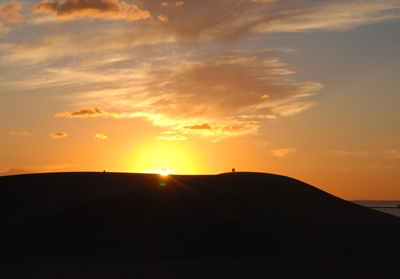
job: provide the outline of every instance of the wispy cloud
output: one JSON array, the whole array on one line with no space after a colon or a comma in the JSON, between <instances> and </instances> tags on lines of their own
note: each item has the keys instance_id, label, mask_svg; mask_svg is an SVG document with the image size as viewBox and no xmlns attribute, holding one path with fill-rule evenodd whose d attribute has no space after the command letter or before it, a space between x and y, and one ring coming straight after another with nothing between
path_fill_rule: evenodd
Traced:
<instances>
[{"instance_id":1,"label":"wispy cloud","mask_svg":"<svg viewBox=\"0 0 400 279\"><path fill-rule=\"evenodd\" d=\"M296 152L298 150L295 148L282 148L284 149L280 149L272 150L271 153L275 156L276 156L280 158L283 158L289 154Z\"/></svg>"},{"instance_id":2,"label":"wispy cloud","mask_svg":"<svg viewBox=\"0 0 400 279\"><path fill-rule=\"evenodd\" d=\"M68 0L64 2L43 0L35 9L36 12L54 12L57 18L64 19L96 18L103 19L123 19L129 21L144 21L134 25L126 26L126 35L132 34L129 38L131 44L139 39L147 44L153 44L157 39L165 42L178 41L193 41L197 42L214 40L221 41L232 41L258 33L285 32L301 32L313 30L347 30L359 26L391 20L396 20L400 18L400 6L397 0L359 1L355 0L339 1L291 1L272 1L268 0L252 1L223 0L217 1L208 0L202 1L192 0L173 2L165 2L149 0L143 1L138 5L110 0Z\"/></svg>"},{"instance_id":3,"label":"wispy cloud","mask_svg":"<svg viewBox=\"0 0 400 279\"><path fill-rule=\"evenodd\" d=\"M276 32L294 32L314 30L346 30L363 25L396 19L400 18L400 6L397 0L357 1L358 0L334 1L271 1L267 0L251 1L222 0L218 1L208 0L204 1L188 0L177 9L164 9L173 6L172 2L154 6L154 1L144 1L143 6L152 14L162 14L168 18L168 24L161 27L164 33L172 35L176 40L193 41L216 39L227 41L236 40L250 34Z\"/></svg>"},{"instance_id":4,"label":"wispy cloud","mask_svg":"<svg viewBox=\"0 0 400 279\"><path fill-rule=\"evenodd\" d=\"M63 170L67 170L73 167L79 166L75 164L50 164L52 165L47 165L40 168L40 172L50 172Z\"/></svg>"},{"instance_id":5,"label":"wispy cloud","mask_svg":"<svg viewBox=\"0 0 400 279\"><path fill-rule=\"evenodd\" d=\"M59 171L69 171L73 168L79 166L75 164L50 164L52 165L38 166L35 167L29 166L22 168L6 168L0 169L0 176L13 175L25 174L36 173L41 173Z\"/></svg>"},{"instance_id":6,"label":"wispy cloud","mask_svg":"<svg viewBox=\"0 0 400 279\"><path fill-rule=\"evenodd\" d=\"M31 133L27 131L19 132L11 131L10 130L9 135L16 135L27 136L31 136Z\"/></svg>"},{"instance_id":7,"label":"wispy cloud","mask_svg":"<svg viewBox=\"0 0 400 279\"><path fill-rule=\"evenodd\" d=\"M316 105L313 95L319 92L324 86L319 82L295 80L289 66L281 62L277 57L284 55L292 55L289 49L225 50L233 45L225 45L210 52L206 49L213 41L226 42L240 40L255 34L277 32L299 32L317 30L345 30L362 25L400 19L400 5L397 0L357 1L303 1L299 2L277 1L196 0L180 1L143 1L135 5L113 0L67 0L63 2L43 0L36 8L37 12L54 13L55 19L65 32L60 33L58 28L47 28L18 42L0 43L0 66L8 70L0 70L0 77L3 89L9 91L46 89L46 93L57 89L58 97L70 107L80 109L59 112L54 116L70 118L105 116L122 118L139 117L167 130L199 135L215 140L229 137L255 134L264 123L280 117L296 115ZM207 123L211 129L191 129L186 127ZM89 18L78 24L75 20ZM175 44L189 41L194 44ZM35 12L36 17L45 16ZM93 19L99 19L94 25Z\"/></svg>"},{"instance_id":8,"label":"wispy cloud","mask_svg":"<svg viewBox=\"0 0 400 279\"><path fill-rule=\"evenodd\" d=\"M317 2L311 1L294 3L290 5L282 1L276 3L277 11L274 16L269 13L265 14L260 24L254 28L259 32L295 32L311 30L348 30L360 26L380 22L396 19L400 18L400 6L398 1L394 0L360 1L349 0L351 1L321 1Z\"/></svg>"},{"instance_id":9,"label":"wispy cloud","mask_svg":"<svg viewBox=\"0 0 400 279\"><path fill-rule=\"evenodd\" d=\"M384 154L389 157L394 158L400 158L400 149L393 148L395 149L390 149L384 150Z\"/></svg>"},{"instance_id":10,"label":"wispy cloud","mask_svg":"<svg viewBox=\"0 0 400 279\"><path fill-rule=\"evenodd\" d=\"M0 176L15 175L23 174L32 173L32 171L24 170L26 169L16 168L5 168L1 170L0 171Z\"/></svg>"},{"instance_id":11,"label":"wispy cloud","mask_svg":"<svg viewBox=\"0 0 400 279\"><path fill-rule=\"evenodd\" d=\"M142 89L142 94L126 94L124 102L118 95L119 102L125 104L126 108L135 116L145 117L152 121L155 125L162 126L178 127L189 130L209 130L208 134L240 135L256 132L262 121L273 119L279 116L292 115L311 106L313 102L306 100L323 86L318 83L308 82L298 83L288 78L292 71L285 70L285 65L276 60L273 56L279 50L264 50L251 52L243 51L230 51L214 57L197 61L190 61L190 56L176 57L176 59L158 61L158 65L147 69L143 74L143 79L135 83ZM196 126L191 123L205 123L209 126ZM121 118L129 115L119 111ZM268 91L269 98L264 97ZM109 97L108 103L112 102Z\"/></svg>"},{"instance_id":12,"label":"wispy cloud","mask_svg":"<svg viewBox=\"0 0 400 279\"><path fill-rule=\"evenodd\" d=\"M117 117L117 114L113 113L109 113L96 107L91 107L93 108L81 108L77 110L69 112L68 111L56 113L55 116L56 117L76 118L98 117L100 116L109 117L107 116Z\"/></svg>"},{"instance_id":13,"label":"wispy cloud","mask_svg":"<svg viewBox=\"0 0 400 279\"><path fill-rule=\"evenodd\" d=\"M278 117L275 115L258 115L253 114L249 115L240 115L237 117L245 119L251 119L255 120L260 119L275 119Z\"/></svg>"},{"instance_id":14,"label":"wispy cloud","mask_svg":"<svg viewBox=\"0 0 400 279\"><path fill-rule=\"evenodd\" d=\"M385 171L391 171L399 169L400 167L399 165L382 164L374 164L369 166L369 169L380 171L384 170Z\"/></svg>"},{"instance_id":15,"label":"wispy cloud","mask_svg":"<svg viewBox=\"0 0 400 279\"><path fill-rule=\"evenodd\" d=\"M379 148L381 149L367 150L358 151L346 150L332 150L328 151L333 155L340 156L359 156L363 157L370 156L375 156L391 158L395 159L400 158L400 149L396 148L384 148L386 149Z\"/></svg>"},{"instance_id":16,"label":"wispy cloud","mask_svg":"<svg viewBox=\"0 0 400 279\"><path fill-rule=\"evenodd\" d=\"M28 75L31 77L43 71L39 80L25 80L22 88L47 88L57 85L62 86L65 93L61 100L69 102L69 106L82 107L78 110L57 112L54 117L76 118L101 116L122 118L131 117L140 117L151 121L154 125L166 127L170 130L185 130L189 133L194 133L208 137L220 138L250 134L255 134L262 123L283 116L293 115L311 107L314 103L311 98L323 87L319 82L297 82L290 77L294 73L284 64L279 61L275 56L286 54L289 50L269 49L252 51L232 50L214 54L194 53L190 49L181 53L174 53L168 59L162 56L166 46L159 46L151 57L125 55L123 51L118 59L110 59L105 55L105 61L97 61L96 67L91 67L90 60L84 65L74 64L69 67L67 63L62 69L47 67ZM197 123L207 123L211 129L188 129ZM19 81L11 84L3 83L4 87L14 90L20 86ZM99 106L87 107L87 104L96 104ZM99 109L104 106L107 110Z\"/></svg>"},{"instance_id":17,"label":"wispy cloud","mask_svg":"<svg viewBox=\"0 0 400 279\"><path fill-rule=\"evenodd\" d=\"M170 136L159 136L155 139L159 140L176 141L182 141L187 139L187 138L181 135L172 135Z\"/></svg>"},{"instance_id":18,"label":"wispy cloud","mask_svg":"<svg viewBox=\"0 0 400 279\"><path fill-rule=\"evenodd\" d=\"M177 131L164 131L159 133L162 133L160 134L169 135L176 134L179 132Z\"/></svg>"},{"instance_id":19,"label":"wispy cloud","mask_svg":"<svg viewBox=\"0 0 400 279\"><path fill-rule=\"evenodd\" d=\"M260 2L265 3L278 1L276 0L251 0L251 2Z\"/></svg>"},{"instance_id":20,"label":"wispy cloud","mask_svg":"<svg viewBox=\"0 0 400 279\"><path fill-rule=\"evenodd\" d=\"M30 55L33 51L38 52L40 46L42 55L53 55L57 51L56 57L72 55L76 56L83 52L96 52L106 49L125 49L140 45L152 45L160 43L182 42L186 41L199 42L239 40L258 33L285 32L306 32L316 30L346 30L363 25L400 19L400 5L398 0L359 1L355 0L341 1L303 1L299 2L277 1L239 1L235 0L205 1L190 0L178 5L179 2L168 2L164 5L158 1L144 1L138 6L122 2L107 0L95 0L91 1L79 0L68 0L64 2L44 0L36 7L36 11L53 12L61 19L65 18L78 19L83 17L107 19L138 19L149 18L154 14L154 19L118 23L112 28L103 22L96 26L89 21L78 27L71 24L71 31L61 34L51 29L43 35L35 38L22 52L34 58L38 56ZM12 6L14 12L20 5L13 2L1 8ZM8 56L14 57L16 49L13 45ZM7 18L13 21L18 20L18 16L10 16L7 11ZM163 20L169 22L161 22L155 19L159 16ZM86 28L91 28L91 33L85 32Z\"/></svg>"},{"instance_id":21,"label":"wispy cloud","mask_svg":"<svg viewBox=\"0 0 400 279\"><path fill-rule=\"evenodd\" d=\"M340 150L331 150L330 153L334 155L341 156L367 156L372 154L374 154L369 151L358 151Z\"/></svg>"},{"instance_id":22,"label":"wispy cloud","mask_svg":"<svg viewBox=\"0 0 400 279\"><path fill-rule=\"evenodd\" d=\"M54 132L50 133L50 137L54 139L64 138L65 137L69 136L66 132L56 131L58 132Z\"/></svg>"},{"instance_id":23,"label":"wispy cloud","mask_svg":"<svg viewBox=\"0 0 400 279\"><path fill-rule=\"evenodd\" d=\"M108 137L106 135L98 133L96 133L94 137L95 138L102 139L105 140L103 139L108 139Z\"/></svg>"}]
</instances>

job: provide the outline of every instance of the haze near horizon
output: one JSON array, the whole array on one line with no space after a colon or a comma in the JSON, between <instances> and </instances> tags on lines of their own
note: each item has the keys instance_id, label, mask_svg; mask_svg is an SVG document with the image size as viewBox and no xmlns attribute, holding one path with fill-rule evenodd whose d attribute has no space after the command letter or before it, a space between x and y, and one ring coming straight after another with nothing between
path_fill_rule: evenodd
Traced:
<instances>
[{"instance_id":1,"label":"haze near horizon","mask_svg":"<svg viewBox=\"0 0 400 279\"><path fill-rule=\"evenodd\" d=\"M40 172L96 171L125 172L152 172L164 168L174 174L216 174L232 170L275 173L298 179L344 199L375 199L400 200L400 93L400 47L400 2L395 0L359 1L302 1L298 3L277 0L215 1L142 1L80 0L52 1L0 0L0 175Z\"/></svg>"}]
</instances>

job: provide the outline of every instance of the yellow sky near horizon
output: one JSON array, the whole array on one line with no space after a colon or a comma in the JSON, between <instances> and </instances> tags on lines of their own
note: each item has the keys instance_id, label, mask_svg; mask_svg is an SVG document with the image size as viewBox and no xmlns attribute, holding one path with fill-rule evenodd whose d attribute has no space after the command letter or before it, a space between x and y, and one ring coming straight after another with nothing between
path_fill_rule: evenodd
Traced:
<instances>
[{"instance_id":1,"label":"yellow sky near horizon","mask_svg":"<svg viewBox=\"0 0 400 279\"><path fill-rule=\"evenodd\" d=\"M359 1L353 0L302 1L297 3L282 0L160 1L78 0L52 1L0 0L0 175L37 172L83 171L147 172L165 168L176 174L215 174L232 170L276 173L296 178L344 199L400 199L400 99L398 74L400 70L400 3L396 0Z\"/></svg>"}]
</instances>

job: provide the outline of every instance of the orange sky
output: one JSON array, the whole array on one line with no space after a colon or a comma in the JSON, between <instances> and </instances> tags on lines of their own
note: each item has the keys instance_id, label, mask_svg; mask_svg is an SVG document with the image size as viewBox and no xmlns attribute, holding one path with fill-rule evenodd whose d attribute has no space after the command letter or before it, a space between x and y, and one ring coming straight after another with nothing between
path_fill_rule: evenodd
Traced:
<instances>
[{"instance_id":1,"label":"orange sky","mask_svg":"<svg viewBox=\"0 0 400 279\"><path fill-rule=\"evenodd\" d=\"M165 1L72 0L52 1L0 0L0 175L40 172L79 171L155 172L164 168L178 174L215 174L232 170L276 173L296 178L344 199L400 199L400 93L400 47L400 3L396 0L356 1L302 1L298 3L277 0Z\"/></svg>"}]
</instances>

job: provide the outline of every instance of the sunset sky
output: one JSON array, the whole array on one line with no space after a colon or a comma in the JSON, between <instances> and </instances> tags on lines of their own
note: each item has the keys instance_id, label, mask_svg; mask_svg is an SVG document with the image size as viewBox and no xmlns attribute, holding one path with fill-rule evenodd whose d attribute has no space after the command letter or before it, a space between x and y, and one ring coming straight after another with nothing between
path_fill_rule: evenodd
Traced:
<instances>
[{"instance_id":1,"label":"sunset sky","mask_svg":"<svg viewBox=\"0 0 400 279\"><path fill-rule=\"evenodd\" d=\"M272 0L190 0L171 2L148 0L137 1L99 0L0 0L0 175L23 173L77 171L156 172L164 167L174 174L216 174L232 170L276 173L296 178L344 199L400 199L400 0L310 0L294 1Z\"/></svg>"}]
</instances>

